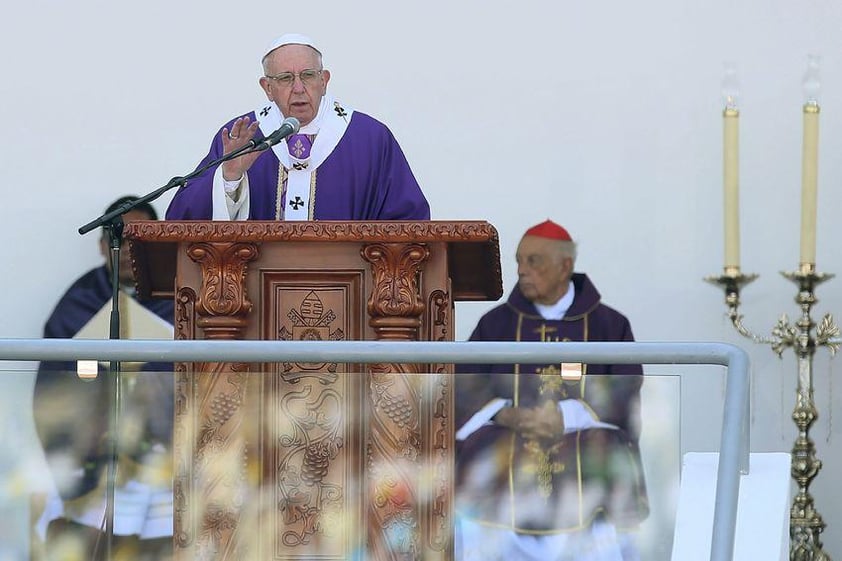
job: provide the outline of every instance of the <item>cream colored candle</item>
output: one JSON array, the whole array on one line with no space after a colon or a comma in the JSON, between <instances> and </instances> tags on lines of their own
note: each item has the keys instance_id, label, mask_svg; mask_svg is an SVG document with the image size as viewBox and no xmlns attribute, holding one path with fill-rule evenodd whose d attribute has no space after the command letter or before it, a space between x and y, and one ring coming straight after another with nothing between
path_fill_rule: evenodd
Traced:
<instances>
[{"instance_id":1,"label":"cream colored candle","mask_svg":"<svg viewBox=\"0 0 842 561\"><path fill-rule=\"evenodd\" d=\"M818 147L819 113L819 106L815 103L808 103L804 105L803 114L802 174L800 264L816 264L816 231L817 197Z\"/></svg>"},{"instance_id":2,"label":"cream colored candle","mask_svg":"<svg viewBox=\"0 0 842 561\"><path fill-rule=\"evenodd\" d=\"M818 101L820 86L819 64L821 59L818 55L810 54L807 58L807 68L803 78L802 85L804 97L803 114L802 173L801 213L800 264L814 266L816 261L816 225L817 203L818 148L819 126L819 105Z\"/></svg>"},{"instance_id":3,"label":"cream colored candle","mask_svg":"<svg viewBox=\"0 0 842 561\"><path fill-rule=\"evenodd\" d=\"M724 237L725 249L724 266L726 270L730 268L739 268L740 264L739 198L739 110L733 107L727 107L723 112L723 175L724 197Z\"/></svg>"},{"instance_id":4,"label":"cream colored candle","mask_svg":"<svg viewBox=\"0 0 842 561\"><path fill-rule=\"evenodd\" d=\"M724 266L726 273L730 271L739 270L740 264L739 196L739 111L737 102L739 90L735 63L726 61L722 85L722 94L725 107L723 113L723 176L724 228Z\"/></svg>"}]
</instances>

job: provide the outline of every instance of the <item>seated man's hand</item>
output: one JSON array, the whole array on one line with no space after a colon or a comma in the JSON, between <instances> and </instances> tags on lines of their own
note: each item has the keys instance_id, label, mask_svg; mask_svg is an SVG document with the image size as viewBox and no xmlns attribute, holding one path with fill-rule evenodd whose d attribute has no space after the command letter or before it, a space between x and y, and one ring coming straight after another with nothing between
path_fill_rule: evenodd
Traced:
<instances>
[{"instance_id":1,"label":"seated man's hand","mask_svg":"<svg viewBox=\"0 0 842 561\"><path fill-rule=\"evenodd\" d=\"M527 409L521 431L524 437L531 439L549 439L553 440L561 438L564 433L564 420L563 415L559 409L557 403L553 401L546 401L542 405Z\"/></svg>"},{"instance_id":2,"label":"seated man's hand","mask_svg":"<svg viewBox=\"0 0 842 561\"><path fill-rule=\"evenodd\" d=\"M528 439L557 439L564 435L564 418L556 403L552 401L547 401L542 405L531 408L507 407L500 410L494 418L495 422L516 432Z\"/></svg>"},{"instance_id":3,"label":"seated man's hand","mask_svg":"<svg viewBox=\"0 0 842 561\"><path fill-rule=\"evenodd\" d=\"M497 424L512 430L518 432L520 427L522 414L524 410L514 407L504 407L495 415L493 419Z\"/></svg>"}]
</instances>

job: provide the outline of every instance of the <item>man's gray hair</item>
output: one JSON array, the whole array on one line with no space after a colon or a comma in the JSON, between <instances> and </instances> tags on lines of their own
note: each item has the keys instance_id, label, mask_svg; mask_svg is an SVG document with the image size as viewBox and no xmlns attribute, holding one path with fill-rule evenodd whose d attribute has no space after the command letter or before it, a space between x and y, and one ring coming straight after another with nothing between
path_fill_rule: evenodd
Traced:
<instances>
[{"instance_id":1,"label":"man's gray hair","mask_svg":"<svg viewBox=\"0 0 842 561\"><path fill-rule=\"evenodd\" d=\"M570 258L575 266L577 255L577 246L576 242L572 241L564 241L558 240L556 244L560 258Z\"/></svg>"}]
</instances>

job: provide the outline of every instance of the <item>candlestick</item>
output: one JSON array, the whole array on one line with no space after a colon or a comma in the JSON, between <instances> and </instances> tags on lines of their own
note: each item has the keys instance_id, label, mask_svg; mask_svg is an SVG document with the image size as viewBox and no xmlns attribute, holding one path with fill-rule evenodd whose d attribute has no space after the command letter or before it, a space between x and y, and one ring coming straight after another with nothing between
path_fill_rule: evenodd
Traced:
<instances>
[{"instance_id":1,"label":"candlestick","mask_svg":"<svg viewBox=\"0 0 842 561\"><path fill-rule=\"evenodd\" d=\"M739 109L737 104L738 88L735 67L727 62L722 86L722 90L725 106L723 113L723 163L724 215L724 266L726 271L738 271L740 264L739 198Z\"/></svg>"},{"instance_id":2,"label":"candlestick","mask_svg":"<svg viewBox=\"0 0 842 561\"><path fill-rule=\"evenodd\" d=\"M738 114L734 103L732 118L734 125L733 138L729 138L729 106L726 101L725 118L725 170L726 254L724 275L704 277L706 281L716 284L724 290L728 316L738 333L756 343L768 345L781 358L786 348L792 348L797 356L796 402L791 417L798 430L791 452L791 476L798 488L790 509L790 561L831 561L824 549L820 536L827 526L815 506L809 487L822 468L810 431L819 414L813 398L813 358L817 348L826 347L833 356L842 345L839 328L831 314L825 314L820 322L815 322L812 313L817 300L816 286L834 276L816 271L815 258L815 244L819 103L818 57L810 56L803 84L805 98L802 167L801 263L797 271L782 273L797 285L796 301L801 311L800 317L791 323L784 313L772 330L772 337L759 335L745 326L740 309L740 295L742 287L758 278L755 274L743 274L738 267L739 247L734 248L734 240L737 174L736 161L736 126Z\"/></svg>"},{"instance_id":3,"label":"candlestick","mask_svg":"<svg viewBox=\"0 0 842 561\"><path fill-rule=\"evenodd\" d=\"M808 67L804 77L803 86L805 97L803 109L802 177L800 262L802 266L814 265L816 261L816 226L817 204L818 142L819 113L818 94L819 86L818 57L811 55L808 59Z\"/></svg>"}]
</instances>

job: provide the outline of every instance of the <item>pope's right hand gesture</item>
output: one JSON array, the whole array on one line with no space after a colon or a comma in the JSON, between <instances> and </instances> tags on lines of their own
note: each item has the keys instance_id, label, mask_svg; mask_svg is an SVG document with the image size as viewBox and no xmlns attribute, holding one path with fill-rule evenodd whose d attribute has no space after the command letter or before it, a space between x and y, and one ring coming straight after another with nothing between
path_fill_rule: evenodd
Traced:
<instances>
[{"instance_id":1,"label":"pope's right hand gesture","mask_svg":"<svg viewBox=\"0 0 842 561\"><path fill-rule=\"evenodd\" d=\"M258 129L259 125L258 121L250 122L250 118L246 116L238 119L233 123L230 130L223 128L221 134L223 153L228 154L246 145L251 141ZM237 181L242 178L245 173L259 156L262 152L251 152L222 163L222 176L227 181Z\"/></svg>"}]
</instances>

